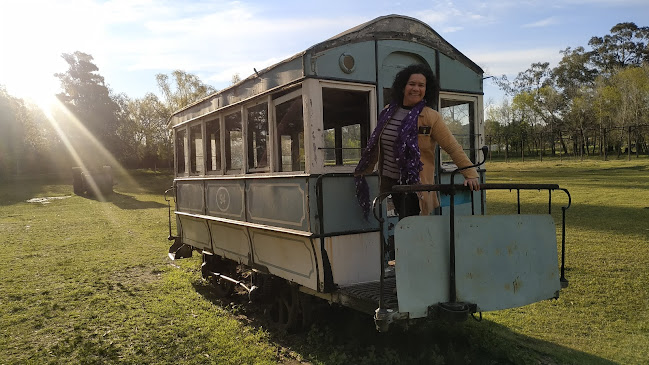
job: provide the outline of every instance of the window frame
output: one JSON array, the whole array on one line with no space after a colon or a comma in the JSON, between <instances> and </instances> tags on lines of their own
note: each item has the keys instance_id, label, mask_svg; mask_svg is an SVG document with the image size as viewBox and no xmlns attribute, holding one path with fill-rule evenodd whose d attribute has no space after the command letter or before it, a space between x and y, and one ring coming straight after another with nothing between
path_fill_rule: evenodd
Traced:
<instances>
[{"instance_id":1,"label":"window frame","mask_svg":"<svg viewBox=\"0 0 649 365\"><path fill-rule=\"evenodd\" d=\"M188 121L173 126L174 166L174 175L178 178L215 177L240 175L305 175L309 167L309 157L310 153L307 147L307 132L311 130L306 105L306 94L304 86L306 80L301 83L291 86L292 90L283 95L273 98L278 93L282 93L284 89L259 95L248 100L224 107L217 111L210 112ZM275 106L297 97L301 98L303 108L302 115L304 153L305 166L304 170L294 171L280 171L279 151L281 147L275 139L277 131ZM265 102L267 110L268 132L266 150L269 166L261 168L248 168L248 110ZM240 116L241 140L242 149L241 154L242 161L240 169L227 169L226 148L226 118L238 112ZM208 140L207 129L208 123L218 120L220 145L219 149L220 159L218 170L208 170L207 143L212 142ZM192 173L190 151L191 129L200 125L202 141L203 167L203 173ZM178 133L184 133L183 145L184 162L178 161L178 152L176 140ZM184 173L178 173L178 167L180 163L184 164L185 169Z\"/></svg>"},{"instance_id":2,"label":"window frame","mask_svg":"<svg viewBox=\"0 0 649 365\"><path fill-rule=\"evenodd\" d=\"M260 98L254 98L251 102L247 103L242 106L242 121L243 125L242 128L243 132L244 164L243 169L246 174L268 173L273 172L272 163L272 159L273 157L271 153L272 149L273 136L274 134L271 129L271 125L273 124L269 109L272 101L270 95L266 95ZM267 130L266 151L266 157L268 162L266 167L256 168L251 168L249 165L249 146L248 115L248 110L265 103L266 105Z\"/></svg>"},{"instance_id":3,"label":"window frame","mask_svg":"<svg viewBox=\"0 0 649 365\"><path fill-rule=\"evenodd\" d=\"M206 175L206 162L205 155L206 151L205 138L205 126L203 120L198 120L198 121L190 123L186 126L186 140L188 155L186 159L188 161L188 165L185 166L189 168L187 171L188 174L185 176L202 176ZM200 135L202 143L200 152L203 156L202 161L202 173L199 168L198 154L199 150L196 150L195 156L190 153L193 151L192 142L192 130L196 127L200 127ZM196 158L196 172L192 172L192 164L191 162L194 157Z\"/></svg>"},{"instance_id":4,"label":"window frame","mask_svg":"<svg viewBox=\"0 0 649 365\"><path fill-rule=\"evenodd\" d=\"M348 82L328 80L317 80L317 93L310 95L312 102L317 102L318 119L311 122L312 133L314 137L315 149L317 154L317 158L306 162L311 164L311 173L350 173L354 171L356 165L339 165L325 166L324 133L324 107L322 97L322 89L327 88L356 91L364 92L368 92L369 109L369 136L376 127L377 111L376 86L372 84L363 84ZM310 149L311 145L305 144Z\"/></svg>"},{"instance_id":5,"label":"window frame","mask_svg":"<svg viewBox=\"0 0 649 365\"><path fill-rule=\"evenodd\" d=\"M306 135L308 120L306 117L306 110L304 107L304 95L302 87L270 101L273 110L269 111L269 116L272 120L271 129L272 140L271 163L271 170L278 174L287 174L287 175L306 172L308 164L308 156L306 140L307 140ZM302 112L303 135L304 153L305 163L304 170L290 171L280 171L282 166L281 155L281 142L278 143L278 140L276 107L298 97L301 99L303 105Z\"/></svg>"},{"instance_id":6,"label":"window frame","mask_svg":"<svg viewBox=\"0 0 649 365\"><path fill-rule=\"evenodd\" d=\"M224 153L224 121L222 113L218 113L207 118L203 121L205 127L203 128L205 136L204 141L205 139L205 176L215 176L224 175L225 164ZM219 160L218 169L214 170L209 170L207 163L208 159L207 152L207 142L211 143L211 140L208 141L208 123L215 122L213 121L218 121L219 131L219 139L218 154Z\"/></svg>"},{"instance_id":7,"label":"window frame","mask_svg":"<svg viewBox=\"0 0 649 365\"><path fill-rule=\"evenodd\" d=\"M245 115L243 106L237 106L239 107L230 108L225 110L220 114L223 121L223 152L224 150L223 159L223 167L224 175L232 175L245 174L246 172L247 161L246 148L246 134L245 136L246 128ZM231 115L235 114L240 113L241 132L242 154L242 166L238 169L228 169L227 164L227 157L225 152L228 147L226 144L226 139L225 135L226 131L226 118Z\"/></svg>"},{"instance_id":8,"label":"window frame","mask_svg":"<svg viewBox=\"0 0 649 365\"><path fill-rule=\"evenodd\" d=\"M174 161L174 175L178 177L185 177L189 176L188 145L188 130L187 125L181 125L183 126L174 129L173 137ZM184 169L182 173L178 170L180 163L178 153L177 139L180 132L184 132L183 145L183 161Z\"/></svg>"},{"instance_id":9,"label":"window frame","mask_svg":"<svg viewBox=\"0 0 649 365\"><path fill-rule=\"evenodd\" d=\"M468 138L470 142L470 146L461 146L471 161L476 162L480 158L478 149L484 137L482 131L482 114L483 112L480 107L481 103L481 98L479 95L440 91L438 102L440 115L441 115L442 103L442 99L457 101L464 101L473 103L473 117L470 123L470 129ZM439 151L439 162L447 163L450 161L444 161L441 155L441 151ZM446 119L444 119L444 123L448 123ZM454 133L454 136L457 140L457 136Z\"/></svg>"}]
</instances>

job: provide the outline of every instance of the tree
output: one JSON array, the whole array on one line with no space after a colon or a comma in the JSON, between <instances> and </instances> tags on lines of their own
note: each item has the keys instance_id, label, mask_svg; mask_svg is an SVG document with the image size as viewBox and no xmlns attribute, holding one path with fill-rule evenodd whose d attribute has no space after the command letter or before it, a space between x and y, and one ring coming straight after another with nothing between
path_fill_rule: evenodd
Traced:
<instances>
[{"instance_id":1,"label":"tree","mask_svg":"<svg viewBox=\"0 0 649 365\"><path fill-rule=\"evenodd\" d=\"M234 85L241 81L241 77L240 77L239 73L235 73L231 78L231 85Z\"/></svg>"},{"instance_id":2,"label":"tree","mask_svg":"<svg viewBox=\"0 0 649 365\"><path fill-rule=\"evenodd\" d=\"M77 51L72 54L63 53L62 57L68 64L69 68L67 72L54 74L60 79L62 90L57 96L60 101L77 120L84 127L115 157L119 158L121 150L117 131L119 126L118 115L120 106L111 98L110 91L104 82L104 78L98 73L98 68L93 62L93 56ZM81 156L85 158L86 163L95 164L101 162L94 160L100 157L97 146L94 146L93 141L84 135L84 131L71 121L66 129L66 134L76 148L82 152Z\"/></svg>"},{"instance_id":3,"label":"tree","mask_svg":"<svg viewBox=\"0 0 649 365\"><path fill-rule=\"evenodd\" d=\"M171 140L166 125L169 116L168 109L159 99L154 93L147 93L143 98L130 101L127 107L133 138L135 152L142 167L156 167L162 164L171 165L173 161L173 156L171 152Z\"/></svg>"},{"instance_id":4,"label":"tree","mask_svg":"<svg viewBox=\"0 0 649 365\"><path fill-rule=\"evenodd\" d=\"M498 153L500 153L500 149L504 144L505 152L505 159L508 159L509 155L511 137L511 130L509 127L513 117L512 108L510 105L508 100L503 100L501 105L492 107L487 111L488 115L487 119L488 121L485 132L492 142L495 139L498 146Z\"/></svg>"},{"instance_id":5,"label":"tree","mask_svg":"<svg viewBox=\"0 0 649 365\"><path fill-rule=\"evenodd\" d=\"M157 74L156 79L160 90L164 99L164 103L168 110L169 116L174 112L217 91L212 86L204 84L197 76L181 70L176 70L171 73L171 82L169 76L164 74Z\"/></svg>"},{"instance_id":6,"label":"tree","mask_svg":"<svg viewBox=\"0 0 649 365\"><path fill-rule=\"evenodd\" d=\"M55 151L58 140L55 133L49 125L43 112L35 105L10 95L2 85L0 87L0 178L11 175L19 175L30 172L41 172L49 169L56 161L56 155Z\"/></svg>"},{"instance_id":7,"label":"tree","mask_svg":"<svg viewBox=\"0 0 649 365\"><path fill-rule=\"evenodd\" d=\"M24 108L22 101L9 95L4 87L0 84L0 130L3 130L0 134L0 179L13 173L17 174L20 172L21 160L22 162L24 131L23 122L20 118L20 109Z\"/></svg>"},{"instance_id":8,"label":"tree","mask_svg":"<svg viewBox=\"0 0 649 365\"><path fill-rule=\"evenodd\" d=\"M620 93L619 102L617 105L616 116L619 127L626 132L627 141L620 141L620 145L626 145L627 151L630 157L632 146L631 142L632 126L645 123L649 115L649 65L645 64L644 67L628 67L614 74L611 78L611 82ZM636 148L637 154L640 150ZM640 139L636 137L636 140Z\"/></svg>"},{"instance_id":9,"label":"tree","mask_svg":"<svg viewBox=\"0 0 649 365\"><path fill-rule=\"evenodd\" d=\"M614 26L610 29L611 34L600 37L592 37L588 43L593 49L592 60L602 71L609 72L615 69L632 65L639 66L644 62L649 61L649 49L646 42L649 41L649 27L638 27L634 22L623 22Z\"/></svg>"}]
</instances>

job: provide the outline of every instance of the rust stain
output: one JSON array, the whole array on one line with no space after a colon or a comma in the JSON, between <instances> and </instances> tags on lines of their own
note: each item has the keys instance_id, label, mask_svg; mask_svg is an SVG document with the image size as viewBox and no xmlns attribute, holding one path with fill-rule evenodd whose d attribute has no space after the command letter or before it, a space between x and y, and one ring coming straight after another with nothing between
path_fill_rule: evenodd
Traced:
<instances>
[{"instance_id":1,"label":"rust stain","mask_svg":"<svg viewBox=\"0 0 649 365\"><path fill-rule=\"evenodd\" d=\"M479 246L476 250L477 255L482 255L484 254L484 250L480 247Z\"/></svg>"},{"instance_id":2,"label":"rust stain","mask_svg":"<svg viewBox=\"0 0 649 365\"><path fill-rule=\"evenodd\" d=\"M508 255L511 256L514 254L514 250L515 252L518 248L518 245L516 243L512 243L514 244L510 245L507 247Z\"/></svg>"},{"instance_id":3,"label":"rust stain","mask_svg":"<svg viewBox=\"0 0 649 365\"><path fill-rule=\"evenodd\" d=\"M517 277L512 284L513 286L513 290L515 294L520 288L522 284L520 281L518 277Z\"/></svg>"}]
</instances>

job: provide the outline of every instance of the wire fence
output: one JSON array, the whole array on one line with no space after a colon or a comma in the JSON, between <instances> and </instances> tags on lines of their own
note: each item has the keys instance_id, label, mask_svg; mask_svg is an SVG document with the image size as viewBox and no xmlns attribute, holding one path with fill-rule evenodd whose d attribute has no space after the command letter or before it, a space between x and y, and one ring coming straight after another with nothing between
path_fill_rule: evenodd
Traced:
<instances>
[{"instance_id":1,"label":"wire fence","mask_svg":"<svg viewBox=\"0 0 649 365\"><path fill-rule=\"evenodd\" d=\"M540 158L541 160L545 157L577 157L581 158L599 156L605 160L611 157L620 158L625 155L629 161L633 156L637 158L644 155L649 156L649 124L637 124L621 127L603 127L577 128L569 130L537 131L523 130L517 133L485 134L485 140L489 148L489 158L497 157L507 160L511 158Z\"/></svg>"}]
</instances>

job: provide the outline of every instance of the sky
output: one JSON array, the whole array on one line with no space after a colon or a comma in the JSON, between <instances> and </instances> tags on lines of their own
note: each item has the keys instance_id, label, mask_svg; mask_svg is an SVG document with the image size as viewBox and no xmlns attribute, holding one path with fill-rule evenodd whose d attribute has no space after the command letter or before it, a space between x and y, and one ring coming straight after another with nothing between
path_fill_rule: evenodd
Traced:
<instances>
[{"instance_id":1,"label":"sky","mask_svg":"<svg viewBox=\"0 0 649 365\"><path fill-rule=\"evenodd\" d=\"M220 89L230 86L233 74L239 74L242 78L291 56L350 28L383 15L398 14L416 18L428 24L455 47L483 68L486 76L507 75L510 80L536 62L549 62L553 68L561 58L560 50L587 45L591 37L609 35L611 27L621 22L633 22L640 26L649 26L649 0L536 0L390 1L379 0L273 1L250 0L235 1L207 0L187 1L125 0L0 0L0 82L11 95L40 102L60 91L60 84L54 73L68 71L61 54L79 51L92 55L101 75L114 93L123 93L132 98L142 97L148 92L159 93L154 75L179 69L197 75L205 83ZM500 103L504 96L491 79L485 79L485 103Z\"/></svg>"}]
</instances>

